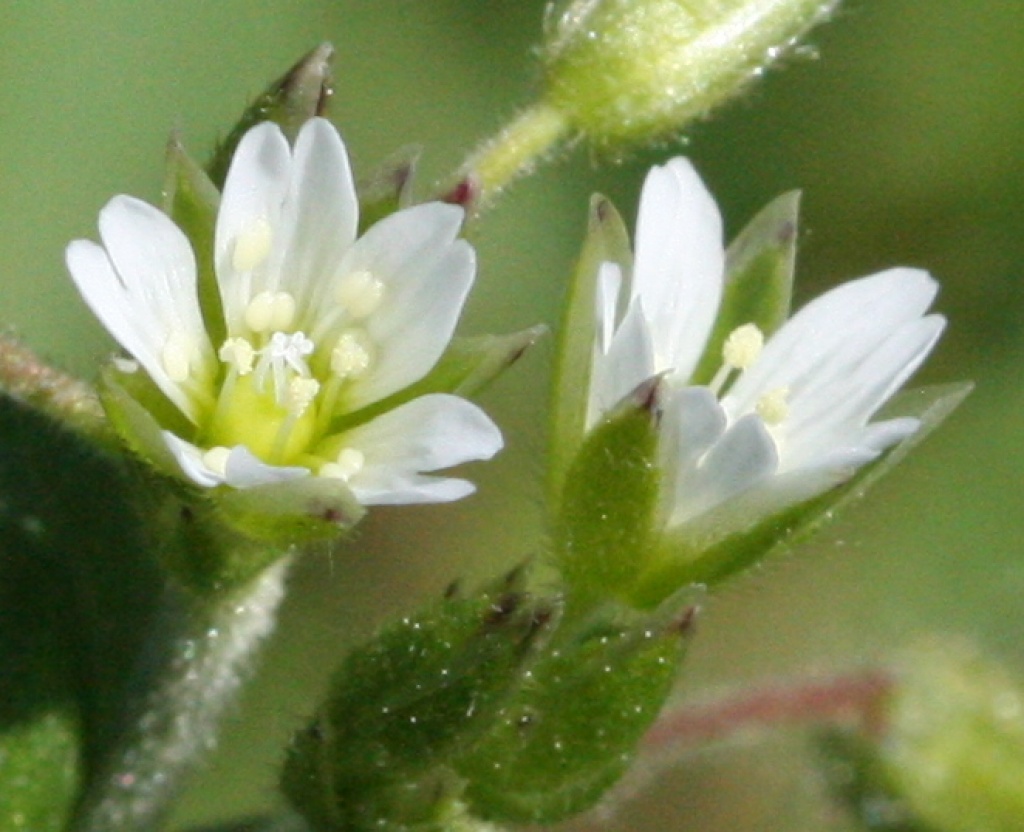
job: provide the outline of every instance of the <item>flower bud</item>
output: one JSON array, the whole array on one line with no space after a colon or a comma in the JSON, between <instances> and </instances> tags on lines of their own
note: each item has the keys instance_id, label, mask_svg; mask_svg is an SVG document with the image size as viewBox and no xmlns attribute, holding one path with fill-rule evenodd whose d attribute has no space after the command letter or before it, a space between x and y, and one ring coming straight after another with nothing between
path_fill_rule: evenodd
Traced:
<instances>
[{"instance_id":1,"label":"flower bud","mask_svg":"<svg viewBox=\"0 0 1024 832\"><path fill-rule=\"evenodd\" d=\"M864 821L876 829L925 829L937 832L1009 832L1020 828L1024 805L1024 687L1006 669L966 647L944 643L910 652L876 718L874 727L863 734L834 734L826 746L832 760L832 783Z\"/></svg>"},{"instance_id":2,"label":"flower bud","mask_svg":"<svg viewBox=\"0 0 1024 832\"><path fill-rule=\"evenodd\" d=\"M602 145L652 140L673 133L735 94L747 81L759 75L836 5L837 0L569 0L549 7L546 40L542 55L546 75L548 103L567 117L574 127Z\"/></svg>"}]
</instances>

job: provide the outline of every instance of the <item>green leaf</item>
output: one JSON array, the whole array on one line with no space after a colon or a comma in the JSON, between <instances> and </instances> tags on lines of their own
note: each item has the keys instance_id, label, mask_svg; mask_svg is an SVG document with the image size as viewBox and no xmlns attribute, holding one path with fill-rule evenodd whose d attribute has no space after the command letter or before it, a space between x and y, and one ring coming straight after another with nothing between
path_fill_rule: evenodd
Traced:
<instances>
[{"instance_id":1,"label":"green leaf","mask_svg":"<svg viewBox=\"0 0 1024 832\"><path fill-rule=\"evenodd\" d=\"M551 627L554 611L548 603L533 601L517 589L466 599L451 597L415 617L405 618L347 657L331 686L326 702L307 729L297 735L289 751L282 779L284 793L318 832L418 828L439 829L440 820L454 810L461 784L446 766L450 759L487 730L517 686Z\"/></svg>"},{"instance_id":2,"label":"green leaf","mask_svg":"<svg viewBox=\"0 0 1024 832\"><path fill-rule=\"evenodd\" d=\"M286 136L293 142L302 125L309 119L322 114L331 95L330 62L333 56L333 47L325 42L305 56L281 78L272 84L247 107L238 122L225 139L218 144L207 169L210 179L217 188L222 188L235 150L243 135L252 127L264 121L273 121L280 125Z\"/></svg>"},{"instance_id":3,"label":"green leaf","mask_svg":"<svg viewBox=\"0 0 1024 832\"><path fill-rule=\"evenodd\" d=\"M878 420L910 416L920 419L920 427L902 442L862 469L846 483L816 498L786 510L706 548L690 547L678 540L668 539L658 557L658 566L645 577L635 597L639 604L652 604L674 588L689 583L717 583L761 561L775 556L794 547L862 498L877 481L888 473L949 416L970 392L973 384L962 382L902 392L876 415Z\"/></svg>"},{"instance_id":4,"label":"green leaf","mask_svg":"<svg viewBox=\"0 0 1024 832\"><path fill-rule=\"evenodd\" d=\"M458 771L467 781L465 797L469 810L478 817L500 823L556 823L593 806L627 769L639 740L654 721L672 687L684 648L680 623L689 617L676 614L670 625L643 619L627 628L610 627L591 632L570 644L561 643L532 668L529 682L503 715L493 731L457 764Z\"/></svg>"},{"instance_id":5,"label":"green leaf","mask_svg":"<svg viewBox=\"0 0 1024 832\"><path fill-rule=\"evenodd\" d=\"M559 333L555 361L549 464L549 499L552 511L556 511L562 492L565 477L585 433L592 358L595 345L597 280L600 265L604 262L616 264L621 270L624 281L629 279L632 269L632 255L627 230L615 207L604 197L596 195L591 198L587 235L571 282Z\"/></svg>"},{"instance_id":6,"label":"green leaf","mask_svg":"<svg viewBox=\"0 0 1024 832\"><path fill-rule=\"evenodd\" d=\"M643 383L609 416L589 432L565 477L564 493L559 501L560 511L554 522L553 558L567 586L567 615L574 618L611 599L628 597L652 555L654 535L660 531L656 518L661 477L657 463L658 435L656 400L660 379Z\"/></svg>"},{"instance_id":7,"label":"green leaf","mask_svg":"<svg viewBox=\"0 0 1024 832\"><path fill-rule=\"evenodd\" d=\"M32 407L0 393L0 691L0 829L61 830L80 783L88 783L124 729L126 686L142 647L161 587L158 566L150 556L131 497L133 484L121 460Z\"/></svg>"},{"instance_id":8,"label":"green leaf","mask_svg":"<svg viewBox=\"0 0 1024 832\"><path fill-rule=\"evenodd\" d=\"M796 256L799 203L799 192L789 192L778 197L761 210L729 246L726 261L726 279L721 306L703 355L690 384L708 384L721 365L723 345L730 334L741 325L753 322L768 338L789 316Z\"/></svg>"}]
</instances>

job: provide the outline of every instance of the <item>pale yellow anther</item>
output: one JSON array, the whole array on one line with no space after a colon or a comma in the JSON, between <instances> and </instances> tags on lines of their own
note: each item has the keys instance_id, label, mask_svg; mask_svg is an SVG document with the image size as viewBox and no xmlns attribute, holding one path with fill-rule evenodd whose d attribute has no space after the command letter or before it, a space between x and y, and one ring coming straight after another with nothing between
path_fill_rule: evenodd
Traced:
<instances>
[{"instance_id":1,"label":"pale yellow anther","mask_svg":"<svg viewBox=\"0 0 1024 832\"><path fill-rule=\"evenodd\" d=\"M235 239L232 255L232 267L239 272L250 272L262 264L270 253L273 237L273 233L269 223L264 217L258 217L246 228L239 233Z\"/></svg>"},{"instance_id":2,"label":"pale yellow anther","mask_svg":"<svg viewBox=\"0 0 1024 832\"><path fill-rule=\"evenodd\" d=\"M245 324L252 332L261 333L276 331L283 331L289 329L294 321L296 307L294 297L286 292L268 292L264 291L255 295L246 308L244 318Z\"/></svg>"},{"instance_id":3,"label":"pale yellow anther","mask_svg":"<svg viewBox=\"0 0 1024 832\"><path fill-rule=\"evenodd\" d=\"M288 292L279 292L274 294L271 314L270 329L276 331L283 331L291 328L295 320L296 304L294 297Z\"/></svg>"},{"instance_id":4,"label":"pale yellow anther","mask_svg":"<svg viewBox=\"0 0 1024 832\"><path fill-rule=\"evenodd\" d=\"M372 344L364 331L354 329L343 332L339 337L331 354L331 371L336 375L342 378L356 378L365 373L371 363Z\"/></svg>"},{"instance_id":5,"label":"pale yellow anther","mask_svg":"<svg viewBox=\"0 0 1024 832\"><path fill-rule=\"evenodd\" d=\"M365 270L357 270L346 275L339 283L336 296L338 301L354 319L365 318L374 312L379 306L383 298L385 290L384 284L370 272Z\"/></svg>"},{"instance_id":6,"label":"pale yellow anther","mask_svg":"<svg viewBox=\"0 0 1024 832\"><path fill-rule=\"evenodd\" d=\"M723 359L726 365L734 369L747 369L757 360L764 346L764 336L760 329L752 323L747 323L737 328L730 333L723 346Z\"/></svg>"},{"instance_id":7,"label":"pale yellow anther","mask_svg":"<svg viewBox=\"0 0 1024 832\"><path fill-rule=\"evenodd\" d=\"M313 378L293 377L289 382L286 405L288 412L295 416L301 416L313 401L320 389L320 384Z\"/></svg>"},{"instance_id":8,"label":"pale yellow anther","mask_svg":"<svg viewBox=\"0 0 1024 832\"><path fill-rule=\"evenodd\" d=\"M250 342L244 338L234 337L226 340L218 352L218 356L221 361L233 367L241 377L250 373L254 367L255 351Z\"/></svg>"},{"instance_id":9,"label":"pale yellow anther","mask_svg":"<svg viewBox=\"0 0 1024 832\"><path fill-rule=\"evenodd\" d=\"M770 426L776 426L787 420L789 413L788 397L790 392L790 387L780 387L766 393L759 398L755 406L756 413Z\"/></svg>"},{"instance_id":10,"label":"pale yellow anther","mask_svg":"<svg viewBox=\"0 0 1024 832\"><path fill-rule=\"evenodd\" d=\"M347 482L365 467L365 455L355 448L344 448L338 455L335 462L326 463L319 469L318 474L323 477L338 479Z\"/></svg>"},{"instance_id":11,"label":"pale yellow anther","mask_svg":"<svg viewBox=\"0 0 1024 832\"><path fill-rule=\"evenodd\" d=\"M180 383L185 381L189 378L191 371L192 358L195 351L194 345L189 337L179 332L175 332L168 337L163 346L161 354L161 360L164 370L172 381Z\"/></svg>"},{"instance_id":12,"label":"pale yellow anther","mask_svg":"<svg viewBox=\"0 0 1024 832\"><path fill-rule=\"evenodd\" d=\"M202 456L202 462L208 469L220 476L225 476L227 463L230 453L230 449L222 446L215 446L204 452Z\"/></svg>"}]
</instances>

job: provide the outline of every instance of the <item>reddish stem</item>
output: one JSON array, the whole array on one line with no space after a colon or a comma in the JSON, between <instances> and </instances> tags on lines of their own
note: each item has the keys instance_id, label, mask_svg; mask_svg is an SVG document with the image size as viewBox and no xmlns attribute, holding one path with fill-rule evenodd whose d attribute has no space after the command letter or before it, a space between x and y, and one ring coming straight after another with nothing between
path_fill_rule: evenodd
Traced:
<instances>
[{"instance_id":1,"label":"reddish stem","mask_svg":"<svg viewBox=\"0 0 1024 832\"><path fill-rule=\"evenodd\" d=\"M645 736L644 745L647 750L663 750L704 744L734 736L742 732L787 726L859 720L869 732L878 730L880 699L892 688L893 678L889 672L875 668L824 678L786 680L729 696L714 702L683 706L664 715Z\"/></svg>"}]
</instances>

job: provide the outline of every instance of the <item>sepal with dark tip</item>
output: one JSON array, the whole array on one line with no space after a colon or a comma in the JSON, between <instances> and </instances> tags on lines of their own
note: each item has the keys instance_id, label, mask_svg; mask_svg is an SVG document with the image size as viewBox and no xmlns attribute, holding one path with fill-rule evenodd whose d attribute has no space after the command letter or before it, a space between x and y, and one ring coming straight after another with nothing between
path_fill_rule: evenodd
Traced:
<instances>
[{"instance_id":1,"label":"sepal with dark tip","mask_svg":"<svg viewBox=\"0 0 1024 832\"><path fill-rule=\"evenodd\" d=\"M464 782L450 765L489 729L519 686L554 626L558 609L549 602L534 599L519 588L514 582L466 599L455 593L419 614L402 619L348 656L332 683L326 700L310 724L293 739L284 768L282 784L286 796L317 832L357 832L361 830L449 829L461 811L459 800Z\"/></svg>"},{"instance_id":2,"label":"sepal with dark tip","mask_svg":"<svg viewBox=\"0 0 1024 832\"><path fill-rule=\"evenodd\" d=\"M223 140L219 142L206 169L212 182L218 189L222 188L235 150L243 135L252 127L264 121L272 121L278 124L290 141L294 141L302 125L308 120L323 113L333 92L329 68L335 48L329 43L323 43L297 62L284 76L273 83L248 106L237 123Z\"/></svg>"}]
</instances>

